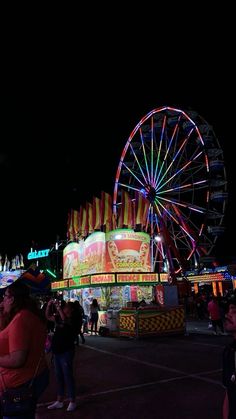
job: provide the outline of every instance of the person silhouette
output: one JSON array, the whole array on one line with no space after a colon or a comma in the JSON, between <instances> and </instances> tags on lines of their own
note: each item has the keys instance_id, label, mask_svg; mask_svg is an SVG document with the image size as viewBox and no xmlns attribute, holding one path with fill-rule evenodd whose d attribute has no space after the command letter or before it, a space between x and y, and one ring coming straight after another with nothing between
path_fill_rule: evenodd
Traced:
<instances>
[{"instance_id":1,"label":"person silhouette","mask_svg":"<svg viewBox=\"0 0 236 419\"><path fill-rule=\"evenodd\" d=\"M223 419L236 419L236 297L229 301L229 309L226 315L225 326L225 330L233 335L233 341L228 345L224 348L223 355L223 383L226 389L224 401L223 406Z\"/></svg>"},{"instance_id":2,"label":"person silhouette","mask_svg":"<svg viewBox=\"0 0 236 419\"><path fill-rule=\"evenodd\" d=\"M97 299L93 299L92 304L90 306L91 324L91 336L93 333L93 329L95 333L95 335L97 335L97 327L99 316L98 311L99 313L100 308L98 304Z\"/></svg>"}]
</instances>

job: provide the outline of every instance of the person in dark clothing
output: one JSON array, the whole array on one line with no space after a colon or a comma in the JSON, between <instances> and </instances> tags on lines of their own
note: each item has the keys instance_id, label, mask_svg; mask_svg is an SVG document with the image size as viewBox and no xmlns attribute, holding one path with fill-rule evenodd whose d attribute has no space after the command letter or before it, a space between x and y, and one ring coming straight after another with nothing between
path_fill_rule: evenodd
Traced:
<instances>
[{"instance_id":1,"label":"person in dark clothing","mask_svg":"<svg viewBox=\"0 0 236 419\"><path fill-rule=\"evenodd\" d=\"M79 337L80 335L83 345L85 342L84 334L82 328L84 317L84 310L78 300L75 300L73 304L73 308L72 317L74 318L74 322L76 326L76 336L75 341L78 346L79 344Z\"/></svg>"},{"instance_id":2,"label":"person in dark clothing","mask_svg":"<svg viewBox=\"0 0 236 419\"><path fill-rule=\"evenodd\" d=\"M50 300L47 306L46 313L47 319L55 322L55 329L52 341L52 351L56 377L57 389L57 401L48 406L48 409L58 409L63 408L64 404L63 402L65 389L67 389L69 400L69 404L66 411L73 411L76 409L75 394L75 383L73 371L74 347L76 328L72 317L73 307L73 303L67 303L62 307L59 301ZM51 307L53 304L57 312L57 313L51 316Z\"/></svg>"},{"instance_id":3,"label":"person in dark clothing","mask_svg":"<svg viewBox=\"0 0 236 419\"><path fill-rule=\"evenodd\" d=\"M226 392L223 407L223 419L236 419L236 298L229 302L229 309L226 315L225 328L227 332L232 333L233 337L233 341L228 345L224 348L223 355L223 383L226 389Z\"/></svg>"},{"instance_id":4,"label":"person in dark clothing","mask_svg":"<svg viewBox=\"0 0 236 419\"><path fill-rule=\"evenodd\" d=\"M98 305L97 299L93 299L92 304L90 306L91 324L91 335L93 334L93 330L95 330L95 335L97 335L97 326L99 318L99 313L98 313L100 310L99 303Z\"/></svg>"}]
</instances>

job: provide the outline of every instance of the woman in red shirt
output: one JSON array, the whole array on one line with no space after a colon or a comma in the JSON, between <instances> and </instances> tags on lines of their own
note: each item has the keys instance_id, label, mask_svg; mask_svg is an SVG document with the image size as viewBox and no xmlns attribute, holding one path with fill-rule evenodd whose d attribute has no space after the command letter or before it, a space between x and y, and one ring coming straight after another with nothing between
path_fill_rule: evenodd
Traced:
<instances>
[{"instance_id":1,"label":"woman in red shirt","mask_svg":"<svg viewBox=\"0 0 236 419\"><path fill-rule=\"evenodd\" d=\"M36 405L39 397L48 385L49 377L49 373L45 357L44 351L46 336L46 324L36 303L29 295L29 288L18 279L17 281L6 288L3 300L0 305L1 313L0 349L0 392L4 391L4 387L8 389L20 386L28 386L37 371L36 376L33 381L34 406L28 416L24 414L24 419L33 419L35 416ZM18 415L17 418L22 418ZM11 416L12 419L16 416Z\"/></svg>"}]
</instances>

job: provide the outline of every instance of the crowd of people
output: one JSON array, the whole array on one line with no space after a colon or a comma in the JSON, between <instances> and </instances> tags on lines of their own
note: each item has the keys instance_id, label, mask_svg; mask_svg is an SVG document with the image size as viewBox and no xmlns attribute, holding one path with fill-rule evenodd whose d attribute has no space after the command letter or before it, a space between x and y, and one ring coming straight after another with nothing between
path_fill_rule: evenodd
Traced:
<instances>
[{"instance_id":1,"label":"crowd of people","mask_svg":"<svg viewBox=\"0 0 236 419\"><path fill-rule=\"evenodd\" d=\"M52 336L50 350L52 354L56 383L57 400L48 406L49 410L63 408L66 394L69 401L67 408L68 412L76 410L76 388L73 364L75 352L75 345L79 343L79 338L85 344L84 329L88 331L88 322L91 326L91 333L98 334L99 305L96 299L93 299L89 306L89 314L85 314L84 309L78 301L74 302L51 298L41 309L30 293L29 288L19 280L6 288L0 307L0 397L6 388L11 389L32 386L33 394L33 401L30 411L21 415L11 416L12 419L34 419L38 400L49 384L49 370L46 357L45 345L48 335ZM214 332L217 333L218 329L222 333L226 332L233 335L233 341L224 349L222 367L223 365L223 381L226 391L223 409L223 419L236 419L236 290L222 298L209 295L209 300L204 297L196 296L196 308L199 301L202 301L202 311L196 311L199 318L210 317ZM2 419L7 419L10 417L3 414ZM146 302L142 301L141 307Z\"/></svg>"},{"instance_id":2,"label":"crowd of people","mask_svg":"<svg viewBox=\"0 0 236 419\"><path fill-rule=\"evenodd\" d=\"M223 296L219 295L217 296L204 292L200 294L192 294L190 298L185 298L185 305L186 315L196 319L202 320L207 319L214 335L221 334L221 335L230 334L233 336L233 340L224 348L222 359L222 381L225 388L225 396L223 406L222 419L236 419L236 289L226 291Z\"/></svg>"},{"instance_id":3,"label":"crowd of people","mask_svg":"<svg viewBox=\"0 0 236 419\"><path fill-rule=\"evenodd\" d=\"M209 303L213 300L218 305L220 313L220 318L224 319L230 300L234 297L235 292L232 290L226 290L224 295L217 295L216 297L210 292L204 290L196 294L192 291L191 295L186 295L183 299L182 303L184 304L187 318L199 320L209 320Z\"/></svg>"}]
</instances>

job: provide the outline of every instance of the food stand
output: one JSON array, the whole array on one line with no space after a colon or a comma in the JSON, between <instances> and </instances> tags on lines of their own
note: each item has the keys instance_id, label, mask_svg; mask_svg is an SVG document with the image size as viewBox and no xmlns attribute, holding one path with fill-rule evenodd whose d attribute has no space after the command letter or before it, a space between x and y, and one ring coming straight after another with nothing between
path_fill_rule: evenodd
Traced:
<instances>
[{"instance_id":1,"label":"food stand","mask_svg":"<svg viewBox=\"0 0 236 419\"><path fill-rule=\"evenodd\" d=\"M184 332L185 328L183 308L178 306L177 288L167 283L163 286L160 279L166 279L167 274L151 273L150 252L150 236L143 232L135 232L130 229L117 229L107 233L99 232L92 233L85 241L71 243L65 247L63 254L63 281L52 283L52 291L63 290L64 298L72 300L79 299L84 308L96 298L101 309L99 316L102 321L101 325L108 327L111 334L136 337L156 334L176 332ZM142 299L147 304L147 308L136 310L133 306L137 307ZM153 306L154 299L158 305Z\"/></svg>"},{"instance_id":2,"label":"food stand","mask_svg":"<svg viewBox=\"0 0 236 419\"><path fill-rule=\"evenodd\" d=\"M174 333L185 333L185 320L183 307L177 305L177 287L158 283L158 274L152 273L113 273L111 274L100 274L88 275L52 283L52 291L59 291L63 292L66 299L75 299L79 297L81 301L83 296L104 296L108 298L105 304L103 299L98 299L102 309L99 313L100 322L98 326L104 326L108 328L111 335L135 337L149 336ZM146 306L137 308L131 306L138 306L138 299L142 301L142 296L141 291L146 288L145 295L150 294L150 300ZM156 297L157 305L150 303Z\"/></svg>"}]
</instances>

